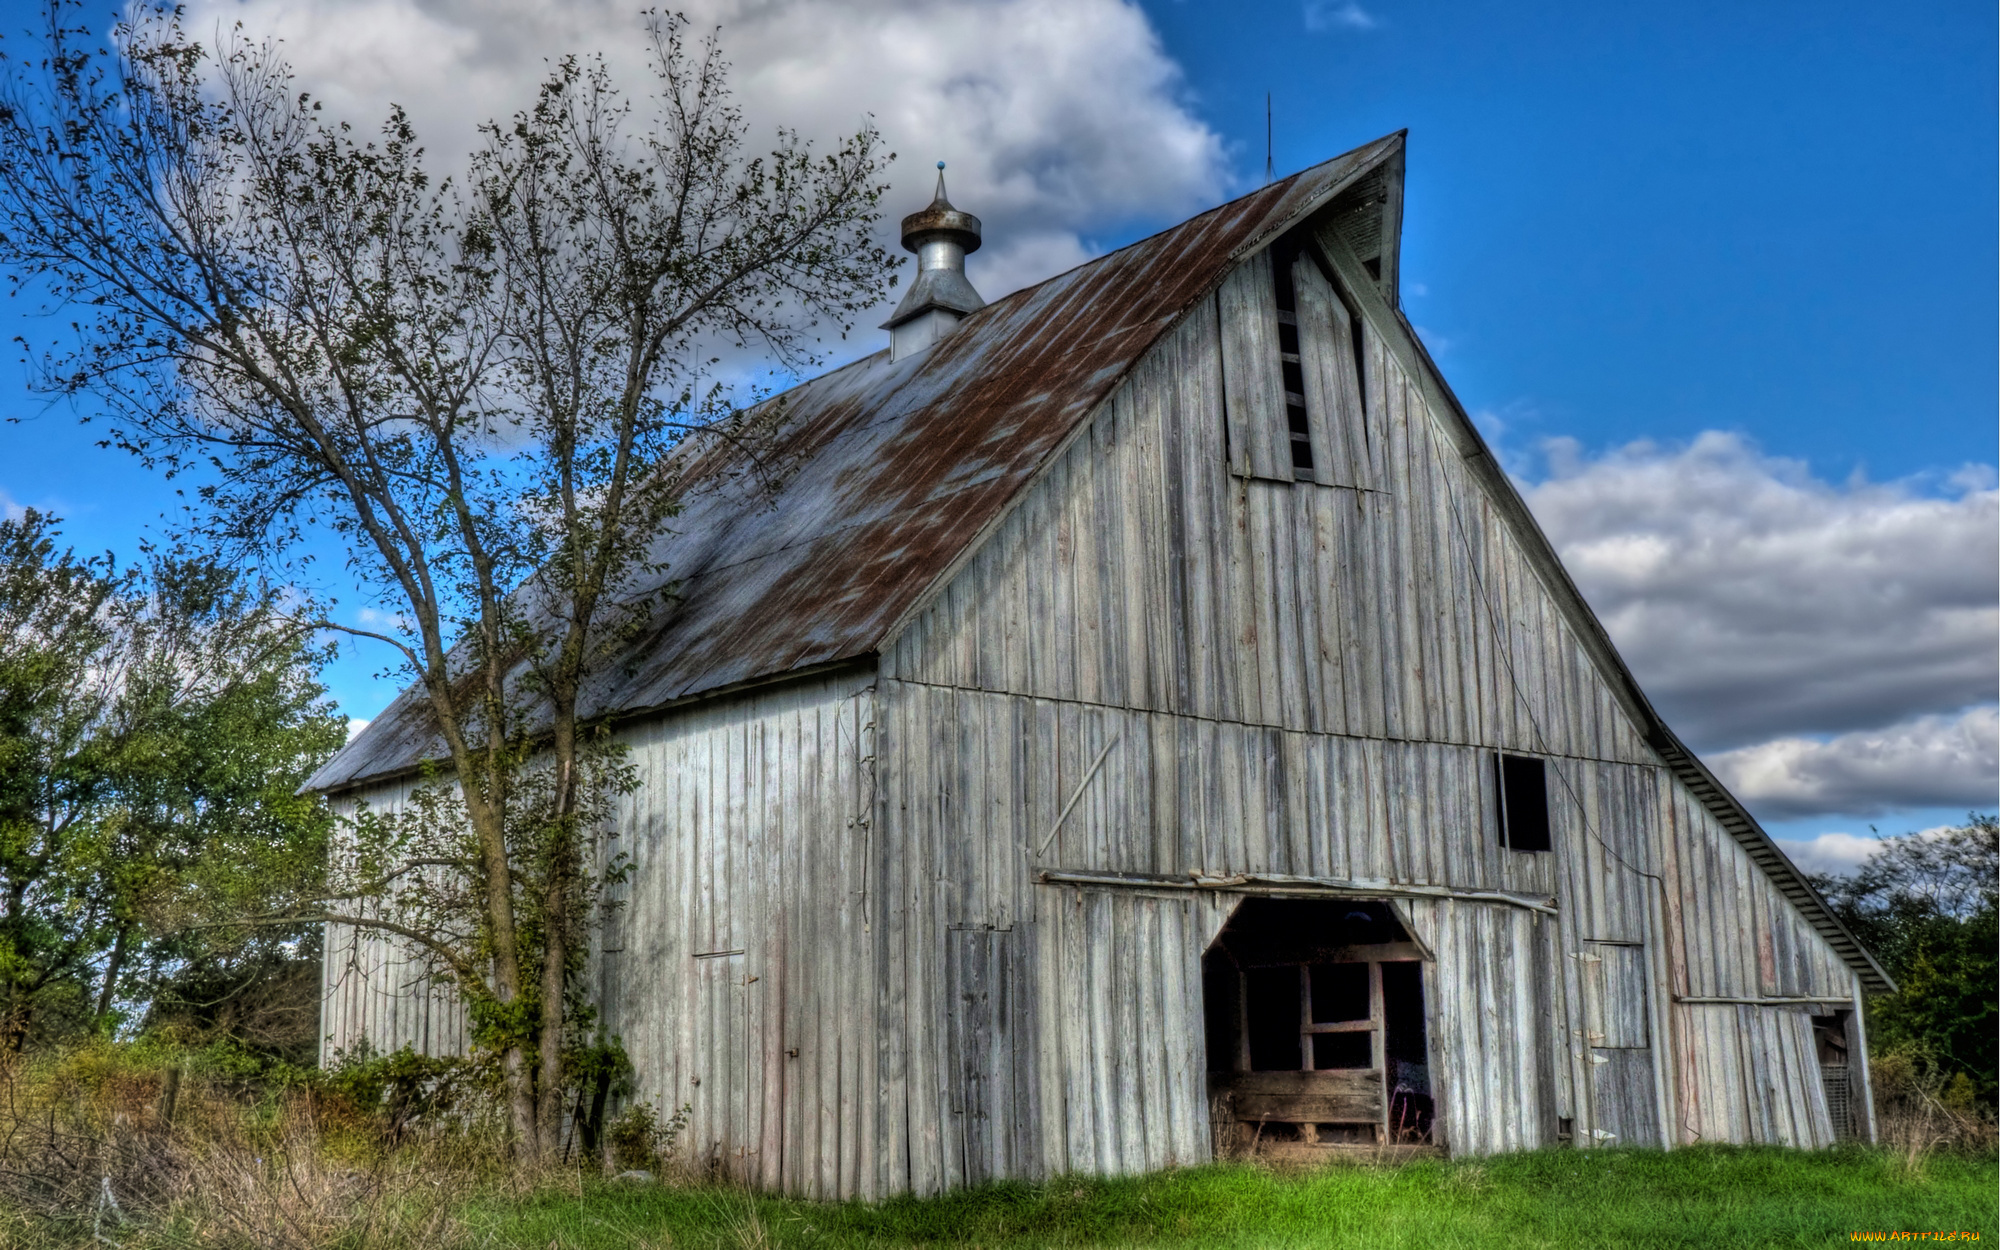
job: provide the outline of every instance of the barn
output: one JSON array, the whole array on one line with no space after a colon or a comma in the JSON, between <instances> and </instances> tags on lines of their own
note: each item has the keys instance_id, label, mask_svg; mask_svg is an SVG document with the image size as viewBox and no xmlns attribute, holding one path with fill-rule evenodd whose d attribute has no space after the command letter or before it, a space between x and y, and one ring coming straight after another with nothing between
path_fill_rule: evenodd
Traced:
<instances>
[{"instance_id":1,"label":"barn","mask_svg":"<svg viewBox=\"0 0 2000 1250\"><path fill-rule=\"evenodd\" d=\"M615 724L644 780L603 842L636 866L608 900L586 975L606 1021L636 1064L637 1097L691 1110L687 1146L748 1183L805 1196L869 1198L1065 1172L1130 1173L1247 1152L1448 1151L1734 1142L1817 1147L1874 1135L1860 1001L1889 981L1777 846L1655 713L1398 307L1404 137L1379 140L989 305L965 279L980 223L944 198L904 222L920 275L889 324L891 347L791 389L691 455L686 509L653 552L681 585L675 609L592 682L584 710ZM465 1044L462 1010L392 943L337 928L326 938L324 1046L451 1052ZM313 779L338 805L395 805L437 747L407 693Z\"/></svg>"}]
</instances>

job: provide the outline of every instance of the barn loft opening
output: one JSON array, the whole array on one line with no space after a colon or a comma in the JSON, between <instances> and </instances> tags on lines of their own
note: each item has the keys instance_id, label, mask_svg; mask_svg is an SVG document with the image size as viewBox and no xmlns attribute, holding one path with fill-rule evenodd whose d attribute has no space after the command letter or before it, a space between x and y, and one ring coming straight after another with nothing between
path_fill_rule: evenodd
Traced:
<instances>
[{"instance_id":1,"label":"barn loft opening","mask_svg":"<svg viewBox=\"0 0 2000 1250\"><path fill-rule=\"evenodd\" d=\"M1212 1115L1223 1154L1281 1141L1312 1145L1421 1143L1429 1140L1432 1116L1420 949L1388 903L1380 900L1252 898L1241 903L1204 957L1204 1007Z\"/></svg>"},{"instance_id":2,"label":"barn loft opening","mask_svg":"<svg viewBox=\"0 0 2000 1250\"><path fill-rule=\"evenodd\" d=\"M1314 467L1296 299L1292 271L1305 245L1303 238L1295 233L1272 247L1273 290L1277 314L1281 374L1292 467L1309 478Z\"/></svg>"},{"instance_id":3,"label":"barn loft opening","mask_svg":"<svg viewBox=\"0 0 2000 1250\"><path fill-rule=\"evenodd\" d=\"M1552 849L1545 761L1540 758L1500 754L1495 756L1495 767L1499 796L1499 844L1515 851L1547 852Z\"/></svg>"}]
</instances>

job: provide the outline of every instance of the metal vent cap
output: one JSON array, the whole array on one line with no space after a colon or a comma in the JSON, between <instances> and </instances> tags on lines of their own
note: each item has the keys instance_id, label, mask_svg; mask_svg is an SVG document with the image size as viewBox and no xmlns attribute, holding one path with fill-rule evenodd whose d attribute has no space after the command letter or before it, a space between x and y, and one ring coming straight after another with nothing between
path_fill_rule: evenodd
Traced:
<instances>
[{"instance_id":1,"label":"metal vent cap","mask_svg":"<svg viewBox=\"0 0 2000 1250\"><path fill-rule=\"evenodd\" d=\"M966 254L976 251L981 245L981 223L979 217L954 208L947 198L943 171L944 165L940 162L936 192L932 204L923 210L906 216L902 222L902 244L909 252L918 253L926 242L943 241L957 243Z\"/></svg>"}]
</instances>

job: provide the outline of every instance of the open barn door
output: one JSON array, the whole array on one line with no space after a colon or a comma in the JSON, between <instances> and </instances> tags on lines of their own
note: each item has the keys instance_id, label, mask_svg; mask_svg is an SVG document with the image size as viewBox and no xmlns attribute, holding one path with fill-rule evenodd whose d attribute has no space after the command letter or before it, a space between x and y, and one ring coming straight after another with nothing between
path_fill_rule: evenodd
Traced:
<instances>
[{"instance_id":1,"label":"open barn door","mask_svg":"<svg viewBox=\"0 0 2000 1250\"><path fill-rule=\"evenodd\" d=\"M1423 995L1423 955L1385 902L1253 898L1239 906L1203 959L1211 1116L1219 1157L1289 1150L1423 1145L1428 1141L1432 1116Z\"/></svg>"}]
</instances>

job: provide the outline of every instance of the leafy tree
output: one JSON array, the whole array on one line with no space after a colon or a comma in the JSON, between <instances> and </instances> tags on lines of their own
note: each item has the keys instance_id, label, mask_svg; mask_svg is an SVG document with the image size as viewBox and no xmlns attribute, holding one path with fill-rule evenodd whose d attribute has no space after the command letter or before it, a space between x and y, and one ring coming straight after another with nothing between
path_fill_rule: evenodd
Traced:
<instances>
[{"instance_id":1,"label":"leafy tree","mask_svg":"<svg viewBox=\"0 0 2000 1250\"><path fill-rule=\"evenodd\" d=\"M173 982L193 955L228 963L249 953L196 936L234 905L267 906L278 883L318 871L329 826L324 803L294 793L307 774L339 747L344 730L314 677L321 655L310 647L273 590L201 560L157 556L130 570L59 547L54 520L30 510L20 520L0 520L0 784L0 1002L9 1045L106 1024L121 996L150 996ZM256 945L312 939L297 930L261 935Z\"/></svg>"},{"instance_id":2,"label":"leafy tree","mask_svg":"<svg viewBox=\"0 0 2000 1250\"><path fill-rule=\"evenodd\" d=\"M1869 1002L1869 1048L1878 1054L1906 1053L1937 1066L1944 1077L1963 1073L1975 1083L1979 1096L1991 1104L1996 1094L1996 1035L2000 1035L2000 1005L1995 1002L2000 970L1996 965L1996 891L2000 891L2000 824L1993 815L1972 813L1965 825L1935 834L1911 834L1884 840L1851 877L1818 877L1815 882L1828 901L1898 983L1898 992Z\"/></svg>"},{"instance_id":3,"label":"leafy tree","mask_svg":"<svg viewBox=\"0 0 2000 1250\"><path fill-rule=\"evenodd\" d=\"M437 727L434 781L402 812L368 814L346 835L330 897L272 918L282 923L313 915L404 940L456 984L505 1073L516 1149L530 1157L558 1145L566 1055L578 1047L575 982L596 887L590 838L632 776L611 740L578 720L581 684L607 645L644 628L655 604L637 593L652 537L679 507L669 456L680 436L728 409L713 372L722 348L755 348L794 370L882 296L894 261L872 238L886 158L870 125L824 157L786 131L766 155L751 154L715 39L690 48L681 17L647 16L655 80L641 101L623 96L600 63L561 59L526 110L486 129L463 181L432 177L409 120L396 109L372 140L326 118L267 45L201 46L170 9L138 7L100 53L58 6L41 56L9 62L0 96L0 258L21 289L79 313L76 345L49 356L44 381L59 394L96 397L115 441L167 472L201 471L199 537L223 546L295 553L312 525L341 542L347 570L398 625L373 632L324 616L318 623L377 640L397 653Z\"/></svg>"}]
</instances>

